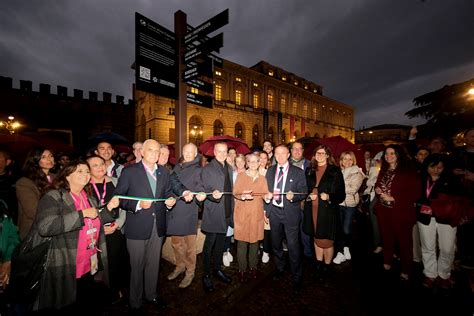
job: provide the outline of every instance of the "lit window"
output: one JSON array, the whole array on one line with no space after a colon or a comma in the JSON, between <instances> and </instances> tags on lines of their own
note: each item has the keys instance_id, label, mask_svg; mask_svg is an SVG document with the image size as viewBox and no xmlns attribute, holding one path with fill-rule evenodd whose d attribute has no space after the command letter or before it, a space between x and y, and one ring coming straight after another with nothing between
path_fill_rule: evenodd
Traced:
<instances>
[{"instance_id":1,"label":"lit window","mask_svg":"<svg viewBox=\"0 0 474 316\"><path fill-rule=\"evenodd\" d=\"M298 86L296 85L298 85L298 81L294 81L294 85Z\"/></svg>"},{"instance_id":2,"label":"lit window","mask_svg":"<svg viewBox=\"0 0 474 316\"><path fill-rule=\"evenodd\" d=\"M273 76L274 76L274 71L273 70L269 70L268 73L268 75Z\"/></svg>"},{"instance_id":3,"label":"lit window","mask_svg":"<svg viewBox=\"0 0 474 316\"><path fill-rule=\"evenodd\" d=\"M306 89L308 89L308 85L305 84L304 87L304 89L308 90Z\"/></svg>"},{"instance_id":4,"label":"lit window","mask_svg":"<svg viewBox=\"0 0 474 316\"><path fill-rule=\"evenodd\" d=\"M268 104L268 110L273 110L274 98L273 92L274 91L270 90L269 89L267 98Z\"/></svg>"},{"instance_id":5,"label":"lit window","mask_svg":"<svg viewBox=\"0 0 474 316\"><path fill-rule=\"evenodd\" d=\"M235 89L235 103L238 105L242 104L241 103L242 95L242 91L237 89L236 91Z\"/></svg>"},{"instance_id":6,"label":"lit window","mask_svg":"<svg viewBox=\"0 0 474 316\"><path fill-rule=\"evenodd\" d=\"M296 115L297 111L297 100L295 99L293 99L292 106L292 114L295 115Z\"/></svg>"},{"instance_id":7,"label":"lit window","mask_svg":"<svg viewBox=\"0 0 474 316\"><path fill-rule=\"evenodd\" d=\"M219 101L222 100L222 86L218 84L216 84L215 87L215 100Z\"/></svg>"},{"instance_id":8,"label":"lit window","mask_svg":"<svg viewBox=\"0 0 474 316\"><path fill-rule=\"evenodd\" d=\"M306 119L307 115L308 106L307 102L304 102L303 107L303 117L305 117Z\"/></svg>"},{"instance_id":9,"label":"lit window","mask_svg":"<svg viewBox=\"0 0 474 316\"><path fill-rule=\"evenodd\" d=\"M283 95L281 97L281 107L280 105L281 112L284 112L286 108L286 97L287 96Z\"/></svg>"},{"instance_id":10,"label":"lit window","mask_svg":"<svg viewBox=\"0 0 474 316\"><path fill-rule=\"evenodd\" d=\"M283 74L282 79L283 81L287 81L287 77L284 75Z\"/></svg>"},{"instance_id":11,"label":"lit window","mask_svg":"<svg viewBox=\"0 0 474 316\"><path fill-rule=\"evenodd\" d=\"M253 85L254 87L258 87L258 83L255 83L254 81Z\"/></svg>"},{"instance_id":12,"label":"lit window","mask_svg":"<svg viewBox=\"0 0 474 316\"><path fill-rule=\"evenodd\" d=\"M318 92L317 89L313 89L313 92L316 93Z\"/></svg>"},{"instance_id":13,"label":"lit window","mask_svg":"<svg viewBox=\"0 0 474 316\"><path fill-rule=\"evenodd\" d=\"M316 106L313 106L312 111L314 121L315 119L316 121L317 115L316 116L317 111Z\"/></svg>"},{"instance_id":14,"label":"lit window","mask_svg":"<svg viewBox=\"0 0 474 316\"><path fill-rule=\"evenodd\" d=\"M219 71L215 71L215 73L217 76L221 76L223 74Z\"/></svg>"},{"instance_id":15,"label":"lit window","mask_svg":"<svg viewBox=\"0 0 474 316\"><path fill-rule=\"evenodd\" d=\"M240 77L236 77L235 79L237 82L241 82L242 81Z\"/></svg>"},{"instance_id":16,"label":"lit window","mask_svg":"<svg viewBox=\"0 0 474 316\"><path fill-rule=\"evenodd\" d=\"M194 87L191 87L191 92L195 94L198 94L198 89Z\"/></svg>"},{"instance_id":17,"label":"lit window","mask_svg":"<svg viewBox=\"0 0 474 316\"><path fill-rule=\"evenodd\" d=\"M254 94L253 97L253 104L254 108L259 108L259 96L258 94Z\"/></svg>"}]
</instances>

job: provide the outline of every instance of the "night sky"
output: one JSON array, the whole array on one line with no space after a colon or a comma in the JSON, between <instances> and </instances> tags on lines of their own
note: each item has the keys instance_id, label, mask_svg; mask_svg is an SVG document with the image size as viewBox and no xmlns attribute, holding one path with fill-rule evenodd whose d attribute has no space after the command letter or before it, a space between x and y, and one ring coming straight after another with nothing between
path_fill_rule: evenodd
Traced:
<instances>
[{"instance_id":1,"label":"night sky","mask_svg":"<svg viewBox=\"0 0 474 316\"><path fill-rule=\"evenodd\" d=\"M248 67L263 60L324 86L324 95L352 106L356 109L355 128L387 123L416 124L421 120L409 120L403 114L413 107L412 98L447 85L474 78L474 0L431 1L335 0L282 1L278 0L237 1L211 0L168 1L148 0L100 0L60 1L42 0L16 1L0 0L0 75L13 77L16 88L20 79L33 81L33 89L38 90L39 83L53 84L52 92L56 93L55 85L68 86L70 96L74 88L101 92L105 91L131 98L134 73L130 67L134 60L134 13L138 12L168 28L173 30L174 12L180 9L188 14L188 23L195 26L229 7L229 24L221 29L224 33L224 46L219 56Z\"/></svg>"}]
</instances>

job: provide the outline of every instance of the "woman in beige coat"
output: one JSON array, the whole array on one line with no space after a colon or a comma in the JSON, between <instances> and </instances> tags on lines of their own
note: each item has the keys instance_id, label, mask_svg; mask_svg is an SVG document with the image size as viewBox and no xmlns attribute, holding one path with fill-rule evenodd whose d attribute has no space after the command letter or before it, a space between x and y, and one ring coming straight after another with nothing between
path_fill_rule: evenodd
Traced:
<instances>
[{"instance_id":1,"label":"woman in beige coat","mask_svg":"<svg viewBox=\"0 0 474 316\"><path fill-rule=\"evenodd\" d=\"M260 175L258 170L260 159L259 155L251 154L246 157L248 169L238 175L234 187L233 192L236 199L234 211L234 238L238 241L237 250L237 256L239 267L239 278L240 282L245 282L247 278L246 273L248 266L250 269L250 275L253 279L257 277L258 249L258 241L262 240L264 236L264 210L263 206L264 200L270 200L273 194L268 191L267 181L264 176Z\"/></svg>"}]
</instances>

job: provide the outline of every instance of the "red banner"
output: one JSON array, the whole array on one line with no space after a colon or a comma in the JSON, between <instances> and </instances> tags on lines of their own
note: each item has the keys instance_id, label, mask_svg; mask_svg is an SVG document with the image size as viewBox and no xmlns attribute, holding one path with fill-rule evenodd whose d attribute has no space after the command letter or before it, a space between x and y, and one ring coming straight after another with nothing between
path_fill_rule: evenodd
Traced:
<instances>
[{"instance_id":1,"label":"red banner","mask_svg":"<svg viewBox=\"0 0 474 316\"><path fill-rule=\"evenodd\" d=\"M302 118L301 121L301 135L299 136L304 137L305 135L305 118Z\"/></svg>"}]
</instances>

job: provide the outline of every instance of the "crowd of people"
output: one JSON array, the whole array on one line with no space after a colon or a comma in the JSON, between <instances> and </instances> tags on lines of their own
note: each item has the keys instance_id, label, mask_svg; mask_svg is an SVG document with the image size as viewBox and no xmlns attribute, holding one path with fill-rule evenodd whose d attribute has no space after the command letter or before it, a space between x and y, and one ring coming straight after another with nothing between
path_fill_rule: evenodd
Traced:
<instances>
[{"instance_id":1,"label":"crowd of people","mask_svg":"<svg viewBox=\"0 0 474 316\"><path fill-rule=\"evenodd\" d=\"M10 170L11 158L8 152L0 150L0 294L3 311L7 305L19 315L32 311L52 313L83 313L105 301L111 304L127 302L132 313L142 313L144 304L150 304L159 309L167 305L157 290L161 253L165 237L170 239L175 258L175 268L166 278L172 280L182 277L178 287L185 289L194 281L196 269L203 270L202 285L205 292L216 292L215 281L231 284L234 277L225 272L222 266L229 266L236 256L238 267L237 281L241 283L258 278L259 261L266 265L272 257L275 265L273 279L278 280L284 275L288 259L295 293L302 292L304 257L311 263L317 279L326 279L333 264L341 264L351 259L354 219L357 212L366 209L371 225L371 246L374 253L383 253L383 269L391 272L395 260L401 260L400 282L410 282L415 261L423 265L423 286L429 289L436 287L449 291L453 285L451 273L456 255L464 268L474 268L473 224L474 166L474 128L465 132L465 146L448 151L444 139L434 138L427 148L416 146L416 130L412 130L406 147L391 144L379 153L366 152L364 161L357 161L355 153L347 150L335 157L330 147L323 145L316 147L310 160L305 159L303 144L297 141L289 147L283 144L275 146L268 140L245 156L223 142L215 143L213 159L202 157L194 143L183 145L182 156L174 167L170 165L168 148L152 139L133 144L133 158L124 164L117 163L112 143L102 141L84 159L71 159L66 155L54 156L52 150L45 148L32 150L26 158L20 178ZM38 289L31 301L8 301L8 286L15 262L15 249L33 248L45 242L49 243L45 268L38 280ZM196 267L196 241L200 219L200 230L205 234L202 267ZM98 282L105 289L102 296L92 295Z\"/></svg>"}]
</instances>

